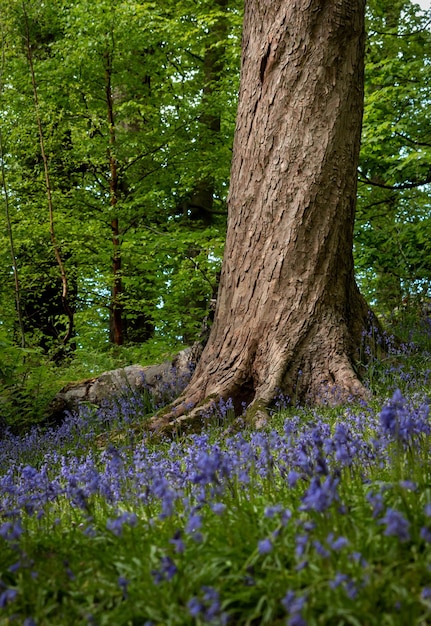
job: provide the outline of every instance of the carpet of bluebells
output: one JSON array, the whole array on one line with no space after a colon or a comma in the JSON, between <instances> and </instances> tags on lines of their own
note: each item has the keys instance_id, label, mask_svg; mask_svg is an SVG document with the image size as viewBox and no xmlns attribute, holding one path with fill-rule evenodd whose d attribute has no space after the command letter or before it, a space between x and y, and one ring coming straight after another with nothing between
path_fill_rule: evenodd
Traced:
<instances>
[{"instance_id":1,"label":"carpet of bluebells","mask_svg":"<svg viewBox=\"0 0 431 626\"><path fill-rule=\"evenodd\" d=\"M344 625L425 625L431 623L431 426L427 393L430 355L424 351L418 358L424 366L421 371L392 360L386 399L336 408L286 408L282 397L269 427L257 431L246 427L238 433L229 428L229 403L221 404L202 433L155 443L133 427L144 411L135 395L98 411L83 409L79 415L70 415L61 426L47 430L35 429L20 438L7 433L0 443L0 625L48 626L107 625L159 626L197 624Z\"/></svg>"}]
</instances>

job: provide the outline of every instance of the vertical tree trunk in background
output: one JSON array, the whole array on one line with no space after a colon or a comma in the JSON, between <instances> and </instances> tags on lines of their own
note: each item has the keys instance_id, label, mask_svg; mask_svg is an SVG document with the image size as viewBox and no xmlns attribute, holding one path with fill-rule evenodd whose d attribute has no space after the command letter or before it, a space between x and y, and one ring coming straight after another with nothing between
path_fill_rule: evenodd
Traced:
<instances>
[{"instance_id":1,"label":"vertical tree trunk in background","mask_svg":"<svg viewBox=\"0 0 431 626\"><path fill-rule=\"evenodd\" d=\"M56 262L58 266L61 278L62 289L61 294L61 300L63 309L68 321L65 334L62 338L62 343L65 347L74 335L74 311L70 303L69 296L69 283L65 265L63 261L61 250L57 240L54 214L53 193L47 153L45 149L45 140L39 103L38 88L34 66L32 47L28 17L25 5L23 2L22 4L25 32L25 48L30 74L33 92L34 104L40 144L41 155L44 167L45 183L48 207L50 239ZM59 362L65 353L61 350L55 357Z\"/></svg>"},{"instance_id":2,"label":"vertical tree trunk in background","mask_svg":"<svg viewBox=\"0 0 431 626\"><path fill-rule=\"evenodd\" d=\"M202 112L199 121L204 130L201 136L197 138L199 145L198 152L203 153L202 157L205 161L205 152L208 152L208 145L212 145L216 141L221 129L221 115L218 105L215 113L213 100L220 88L220 78L223 72L225 48L219 43L225 40L227 33L227 22L222 14L211 26L206 37L206 46L204 56L202 74L204 83L202 91ZM183 204L191 219L200 220L206 225L211 225L213 217L212 215L214 199L214 179L212 175L208 174L196 181L188 201ZM228 6L228 0L214 0L214 4L221 13L225 13Z\"/></svg>"},{"instance_id":3,"label":"vertical tree trunk in background","mask_svg":"<svg viewBox=\"0 0 431 626\"><path fill-rule=\"evenodd\" d=\"M20 286L17 263L12 226L9 208L9 193L6 180L6 174L4 160L3 139L1 129L0 130L0 160L1 164L0 169L5 208L6 223L8 235L14 280L14 284L15 306L18 320L18 324L20 336L20 343L22 348L26 348L26 343L20 295ZM1 92L2 85L0 79L0 94Z\"/></svg>"},{"instance_id":4,"label":"vertical tree trunk in background","mask_svg":"<svg viewBox=\"0 0 431 626\"><path fill-rule=\"evenodd\" d=\"M108 149L109 169L109 185L110 203L112 212L111 223L113 253L112 258L112 271L113 275L112 292L110 310L110 327L111 341L116 345L122 345L124 340L123 315L123 305L121 301L122 291L122 280L121 273L122 267L119 219L116 211L116 207L118 199L118 172L117 161L115 153L116 133L114 110L114 104L112 90L112 53L108 51L104 54L105 70L105 93L109 131L109 145Z\"/></svg>"},{"instance_id":5,"label":"vertical tree trunk in background","mask_svg":"<svg viewBox=\"0 0 431 626\"><path fill-rule=\"evenodd\" d=\"M154 418L153 429L175 428L199 415L212 398L232 397L237 411L243 401L255 407L267 406L280 391L299 400L320 401L329 396L335 401L366 394L355 372L363 330L367 327L368 306L356 287L352 251L357 175L363 104L364 33L365 0L247 0L245 5L241 81L228 206L228 231L214 325L192 380L170 414ZM199 406L183 416L189 403Z\"/></svg>"},{"instance_id":6,"label":"vertical tree trunk in background","mask_svg":"<svg viewBox=\"0 0 431 626\"><path fill-rule=\"evenodd\" d=\"M394 263L389 251L394 248L393 233L397 231L396 224L396 216L399 209L400 193L390 189L390 181L386 180L380 169L381 165L376 159L377 171L368 171L368 177L371 185L376 185L378 196L381 203L382 189L387 185L386 193L385 211L378 212L373 215L372 226L372 233L382 233L379 249L379 262L374 264L375 268L375 279L376 291L375 296L380 307L386 309L387 314L401 308L404 296L401 281L403 260L403 252L400 248L399 262ZM384 0L381 4L381 11L384 16L385 30L390 36L391 43L388 50L388 37L383 37L379 42L379 57L372 60L375 67L379 64L380 68L369 73L367 86L369 94L386 88L381 79L381 68L394 54L393 48L394 42L403 39L395 36L398 32L399 27L405 2L395 2L391 0ZM370 241L369 246L374 247Z\"/></svg>"},{"instance_id":7,"label":"vertical tree trunk in background","mask_svg":"<svg viewBox=\"0 0 431 626\"><path fill-rule=\"evenodd\" d=\"M23 319L20 297L20 286L14 240L12 225L9 208L9 192L6 178L5 157L3 145L3 138L1 128L0 129L0 171L2 182L2 187L4 199L6 223L7 228L14 281L14 287L15 305L18 321L18 325L20 333L20 341L22 349L26 347L26 343ZM3 24L0 24L1 28L1 51L0 74L0 96L3 92L3 75L6 62L5 55L5 50L6 44L3 29Z\"/></svg>"}]
</instances>

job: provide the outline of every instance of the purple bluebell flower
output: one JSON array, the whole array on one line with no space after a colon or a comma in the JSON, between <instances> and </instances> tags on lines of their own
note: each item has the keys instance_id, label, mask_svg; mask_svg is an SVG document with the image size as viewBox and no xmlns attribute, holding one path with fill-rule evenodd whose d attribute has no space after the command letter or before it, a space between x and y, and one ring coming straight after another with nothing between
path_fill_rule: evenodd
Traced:
<instances>
[{"instance_id":1,"label":"purple bluebell flower","mask_svg":"<svg viewBox=\"0 0 431 626\"><path fill-rule=\"evenodd\" d=\"M192 597L187 604L190 615L195 618L201 617L204 623L212 623L217 618L222 624L226 623L226 617L224 614L220 614L221 609L221 605L218 591L212 587L208 586L202 586L202 593L201 597Z\"/></svg>"},{"instance_id":2,"label":"purple bluebell flower","mask_svg":"<svg viewBox=\"0 0 431 626\"><path fill-rule=\"evenodd\" d=\"M75 575L71 569L69 565L69 561L67 559L63 561L63 564L65 568L66 575L68 576L69 580L75 580Z\"/></svg>"},{"instance_id":3,"label":"purple bluebell flower","mask_svg":"<svg viewBox=\"0 0 431 626\"><path fill-rule=\"evenodd\" d=\"M330 533L327 538L327 542L329 547L333 550L335 551L339 551L341 550L349 544L348 540L345 537L341 536L335 538L333 533Z\"/></svg>"},{"instance_id":4,"label":"purple bluebell flower","mask_svg":"<svg viewBox=\"0 0 431 626\"><path fill-rule=\"evenodd\" d=\"M306 622L302 614L302 612L306 605L307 598L305 595L301 596L297 596L294 591L289 590L284 597L281 602L289 617L287 624L290 626L306 626Z\"/></svg>"},{"instance_id":5,"label":"purple bluebell flower","mask_svg":"<svg viewBox=\"0 0 431 626\"><path fill-rule=\"evenodd\" d=\"M350 558L356 563L360 564L362 568L364 568L368 566L368 564L366 560L360 552L356 551L355 551L350 554Z\"/></svg>"},{"instance_id":6,"label":"purple bluebell flower","mask_svg":"<svg viewBox=\"0 0 431 626\"><path fill-rule=\"evenodd\" d=\"M0 536L7 541L11 542L19 539L23 532L21 522L19 519L13 522L9 521L4 522L0 527Z\"/></svg>"},{"instance_id":7,"label":"purple bluebell flower","mask_svg":"<svg viewBox=\"0 0 431 626\"><path fill-rule=\"evenodd\" d=\"M226 508L226 506L224 503L218 502L213 502L215 503L211 503L210 507L213 512L217 515L221 515L225 512Z\"/></svg>"},{"instance_id":8,"label":"purple bluebell flower","mask_svg":"<svg viewBox=\"0 0 431 626\"><path fill-rule=\"evenodd\" d=\"M289 521L292 517L292 513L290 509L284 509L281 515L281 522L282 526L285 526Z\"/></svg>"},{"instance_id":9,"label":"purple bluebell flower","mask_svg":"<svg viewBox=\"0 0 431 626\"><path fill-rule=\"evenodd\" d=\"M16 598L18 594L18 592L16 589L8 588L0 594L0 608L2 609L6 608L7 605L13 602Z\"/></svg>"},{"instance_id":10,"label":"purple bluebell flower","mask_svg":"<svg viewBox=\"0 0 431 626\"><path fill-rule=\"evenodd\" d=\"M205 604L205 618L207 622L211 622L213 619L219 615L221 607L218 591L212 587L208 586L202 586L203 600Z\"/></svg>"},{"instance_id":11,"label":"purple bluebell flower","mask_svg":"<svg viewBox=\"0 0 431 626\"><path fill-rule=\"evenodd\" d=\"M374 520L383 512L385 507L382 494L380 493L368 492L366 498L372 507L372 513Z\"/></svg>"},{"instance_id":12,"label":"purple bluebell flower","mask_svg":"<svg viewBox=\"0 0 431 626\"><path fill-rule=\"evenodd\" d=\"M122 592L124 600L125 599L126 599L128 595L128 591L129 581L123 576L119 576L118 580L118 584Z\"/></svg>"},{"instance_id":13,"label":"purple bluebell flower","mask_svg":"<svg viewBox=\"0 0 431 626\"><path fill-rule=\"evenodd\" d=\"M380 415L380 423L384 433L394 436L399 426L399 412L405 407L405 401L399 389L397 389L394 393L389 404L382 408Z\"/></svg>"},{"instance_id":14,"label":"purple bluebell flower","mask_svg":"<svg viewBox=\"0 0 431 626\"><path fill-rule=\"evenodd\" d=\"M296 485L301 476L300 475L297 471L293 470L292 470L288 473L287 480L289 487L294 488Z\"/></svg>"},{"instance_id":15,"label":"purple bluebell flower","mask_svg":"<svg viewBox=\"0 0 431 626\"><path fill-rule=\"evenodd\" d=\"M197 532L202 526L202 516L196 513L192 513L188 520L185 528L185 532L188 534L193 534Z\"/></svg>"},{"instance_id":16,"label":"purple bluebell flower","mask_svg":"<svg viewBox=\"0 0 431 626\"><path fill-rule=\"evenodd\" d=\"M306 559L305 559L301 561L295 566L295 571L298 572L299 572L308 567L309 561Z\"/></svg>"},{"instance_id":17,"label":"purple bluebell flower","mask_svg":"<svg viewBox=\"0 0 431 626\"><path fill-rule=\"evenodd\" d=\"M416 491L417 489L417 483L411 480L403 480L399 482L400 487L406 490L412 491Z\"/></svg>"},{"instance_id":18,"label":"purple bluebell flower","mask_svg":"<svg viewBox=\"0 0 431 626\"><path fill-rule=\"evenodd\" d=\"M151 574L152 574L155 584L159 584L164 581L170 581L174 577L177 572L177 567L172 559L168 556L163 556L160 560L160 568L157 570L152 570Z\"/></svg>"},{"instance_id":19,"label":"purple bluebell flower","mask_svg":"<svg viewBox=\"0 0 431 626\"><path fill-rule=\"evenodd\" d=\"M421 593L421 599L427 602L431 602L431 587L424 587Z\"/></svg>"},{"instance_id":20,"label":"purple bluebell flower","mask_svg":"<svg viewBox=\"0 0 431 626\"><path fill-rule=\"evenodd\" d=\"M308 489L302 499L303 504L301 505L300 510L314 510L318 512L323 512L329 508L334 501L338 500L337 487L339 483L339 478L335 478L331 476L326 477L322 483L320 477L314 476L311 481Z\"/></svg>"},{"instance_id":21,"label":"purple bluebell flower","mask_svg":"<svg viewBox=\"0 0 431 626\"><path fill-rule=\"evenodd\" d=\"M270 519L282 512L283 508L281 504L277 504L272 506L266 507L264 511L264 515L265 517Z\"/></svg>"},{"instance_id":22,"label":"purple bluebell flower","mask_svg":"<svg viewBox=\"0 0 431 626\"><path fill-rule=\"evenodd\" d=\"M114 535L121 536L123 531L123 527L125 524L129 526L135 526L137 522L137 517L135 513L125 512L118 517L114 519L108 519L106 525L108 530L110 530Z\"/></svg>"},{"instance_id":23,"label":"purple bluebell flower","mask_svg":"<svg viewBox=\"0 0 431 626\"><path fill-rule=\"evenodd\" d=\"M188 601L187 606L188 609L191 616L191 617L196 618L200 616L204 611L205 608L203 602L196 597L193 597Z\"/></svg>"},{"instance_id":24,"label":"purple bluebell flower","mask_svg":"<svg viewBox=\"0 0 431 626\"><path fill-rule=\"evenodd\" d=\"M340 572L336 572L335 578L328 582L331 589L335 589L342 585L348 580L348 576L347 575Z\"/></svg>"},{"instance_id":25,"label":"purple bluebell flower","mask_svg":"<svg viewBox=\"0 0 431 626\"><path fill-rule=\"evenodd\" d=\"M304 608L306 601L306 596L297 596L295 592L291 590L289 590L284 597L281 602L285 610L290 613L295 612L299 612Z\"/></svg>"},{"instance_id":26,"label":"purple bluebell flower","mask_svg":"<svg viewBox=\"0 0 431 626\"><path fill-rule=\"evenodd\" d=\"M263 555L267 554L271 552L273 548L273 544L269 538L265 538L267 539L260 540L258 543L258 550L259 554Z\"/></svg>"},{"instance_id":27,"label":"purple bluebell flower","mask_svg":"<svg viewBox=\"0 0 431 626\"><path fill-rule=\"evenodd\" d=\"M319 540L314 540L312 544L318 554L323 558L327 558L330 556L330 552L325 548Z\"/></svg>"},{"instance_id":28,"label":"purple bluebell flower","mask_svg":"<svg viewBox=\"0 0 431 626\"><path fill-rule=\"evenodd\" d=\"M383 516L379 522L381 524L385 524L386 526L384 534L388 536L394 536L398 537L400 541L404 542L409 540L410 538L409 530L410 524L400 512L395 510L391 508L388 508L384 517Z\"/></svg>"},{"instance_id":29,"label":"purple bluebell flower","mask_svg":"<svg viewBox=\"0 0 431 626\"><path fill-rule=\"evenodd\" d=\"M298 535L296 538L296 542L295 553L298 558L302 557L305 552L309 538L310 537L306 534L301 534L303 535Z\"/></svg>"},{"instance_id":30,"label":"purple bluebell flower","mask_svg":"<svg viewBox=\"0 0 431 626\"><path fill-rule=\"evenodd\" d=\"M350 599L354 599L357 595L358 591L357 586L353 580L347 575L343 573L337 571L335 578L329 582L330 589L335 589L341 586L343 587L346 594Z\"/></svg>"},{"instance_id":31,"label":"purple bluebell flower","mask_svg":"<svg viewBox=\"0 0 431 626\"><path fill-rule=\"evenodd\" d=\"M182 538L182 534L180 530L177 530L174 535L169 541L174 547L176 553L183 553L185 549L185 545L183 540Z\"/></svg>"}]
</instances>

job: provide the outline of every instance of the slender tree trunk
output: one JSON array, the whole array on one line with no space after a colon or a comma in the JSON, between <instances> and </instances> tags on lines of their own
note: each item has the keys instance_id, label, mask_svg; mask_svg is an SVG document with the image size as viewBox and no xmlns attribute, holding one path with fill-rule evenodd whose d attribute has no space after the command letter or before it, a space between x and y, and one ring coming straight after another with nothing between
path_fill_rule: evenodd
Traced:
<instances>
[{"instance_id":1,"label":"slender tree trunk","mask_svg":"<svg viewBox=\"0 0 431 626\"><path fill-rule=\"evenodd\" d=\"M50 234L51 242L57 264L59 268L61 278L62 286L61 300L64 311L68 319L67 329L65 334L62 339L63 345L66 345L73 336L74 328L74 313L69 301L69 295L68 280L65 266L61 254L60 248L57 241L55 229L54 208L48 159L45 148L45 142L39 104L38 91L34 66L28 18L24 2L22 5L25 25L25 44L27 59L29 67L32 85L41 154L44 166L45 183L48 205Z\"/></svg>"},{"instance_id":2,"label":"slender tree trunk","mask_svg":"<svg viewBox=\"0 0 431 626\"><path fill-rule=\"evenodd\" d=\"M112 53L108 52L104 55L105 65L105 91L107 110L109 129L109 141L108 156L110 172L109 184L110 202L112 213L111 225L113 250L112 263L113 280L111 306L111 334L112 342L116 345L122 345L124 341L123 314L123 306L121 301L122 293L122 280L121 273L122 269L119 219L116 213L116 207L118 199L118 166L115 153L116 137L116 132L114 110L114 103L112 91Z\"/></svg>"},{"instance_id":3,"label":"slender tree trunk","mask_svg":"<svg viewBox=\"0 0 431 626\"><path fill-rule=\"evenodd\" d=\"M221 14L211 27L206 38L206 45L203 62L202 75L204 83L202 91L202 113L199 119L200 124L203 131L197 139L199 145L198 150L202 155L202 160L206 158L205 154L212 143L217 141L221 128L221 114L219 110L214 111L214 100L220 88L220 79L223 73L225 48L219 43L227 37L227 19ZM214 187L214 179L211 175L207 174L196 181L189 200L185 203L184 207L191 219L199 219L207 226L211 224L213 219ZM225 12L228 6L228 0L214 0L214 4L221 13Z\"/></svg>"},{"instance_id":4,"label":"slender tree trunk","mask_svg":"<svg viewBox=\"0 0 431 626\"><path fill-rule=\"evenodd\" d=\"M5 202L5 211L11 258L14 278L14 285L15 303L21 342L21 347L25 348L26 343L20 295L20 286L13 234L9 208L9 194L6 181L6 176L4 162L4 158L3 141L1 129L0 130L0 153L1 167L2 185Z\"/></svg>"},{"instance_id":5,"label":"slender tree trunk","mask_svg":"<svg viewBox=\"0 0 431 626\"><path fill-rule=\"evenodd\" d=\"M2 185L5 203L5 213L9 242L14 280L14 287L15 303L21 342L21 347L25 348L26 344L24 327L20 296L20 284L15 249L9 206L9 197L8 186L6 180L6 172L4 158L3 135L0 127L0 153ZM1 38L1 54L0 77L0 95L3 90L3 74L5 66L5 39L2 27Z\"/></svg>"},{"instance_id":6,"label":"slender tree trunk","mask_svg":"<svg viewBox=\"0 0 431 626\"><path fill-rule=\"evenodd\" d=\"M280 391L297 400L316 402L340 402L351 396L362 397L366 394L355 370L363 332L367 325L368 308L355 283L352 253L357 174L363 105L364 24L365 0L247 0L245 5L241 81L228 206L228 231L214 324L208 341L191 382L170 413L153 419L153 429L173 429L198 417L213 399L231 397L238 412L245 401L252 411L269 405ZM184 416L190 403L197 407Z\"/></svg>"},{"instance_id":7,"label":"slender tree trunk","mask_svg":"<svg viewBox=\"0 0 431 626\"><path fill-rule=\"evenodd\" d=\"M387 314L400 309L404 297L401 278L408 271L408 263L404 264L405 255L400 245L398 259L393 262L394 234L397 230L396 217L399 206L401 194L390 187L390 181L386 180L381 170L381 164L376 160L376 171L367 171L367 177L371 186L376 185L373 190L381 202L383 192L386 196L384 213L378 211L372 215L372 234L382 233L383 246L379 250L379 259L374 264L375 288L377 301L380 309L384 309ZM381 4L382 15L384 15L385 30L390 37L383 37L379 42L378 62L374 57L374 68L370 73L367 87L368 93L376 93L385 87L381 80L381 67L394 55L394 42L404 38L393 37L398 33L404 2L393 2L393 0L384 0ZM357 226L360 222L360 213L357 217ZM392 40L388 47L388 39ZM394 236L398 242L398 235ZM367 237L366 230L363 235ZM368 241L369 246L374 245Z\"/></svg>"}]
</instances>

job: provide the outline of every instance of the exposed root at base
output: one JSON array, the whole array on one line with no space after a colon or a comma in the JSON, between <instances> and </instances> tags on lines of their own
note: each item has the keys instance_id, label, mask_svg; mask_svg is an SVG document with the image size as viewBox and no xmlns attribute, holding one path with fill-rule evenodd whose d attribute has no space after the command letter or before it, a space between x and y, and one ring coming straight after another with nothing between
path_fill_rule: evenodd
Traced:
<instances>
[{"instance_id":1,"label":"exposed root at base","mask_svg":"<svg viewBox=\"0 0 431 626\"><path fill-rule=\"evenodd\" d=\"M337 406L359 401L368 401L371 394L360 381L347 358L343 355L338 359L332 361L330 371L323 372L323 367L318 368L319 374L314 376L311 369L311 377L303 377L301 387L296 390L296 399L307 405L316 405ZM191 408L191 401L199 398L198 394L190 397L186 394L178 398L176 402L155 415L145 426L146 431L157 437L174 437L179 435L199 432L204 428L222 396L213 395L205 398ZM266 385L265 393L257 395L247 408L245 414L238 416L237 420L229 424L228 431L232 432L248 427L256 429L263 428L269 425L271 418L268 409L279 392L274 383L272 386ZM238 399L234 397L233 402Z\"/></svg>"}]
</instances>

